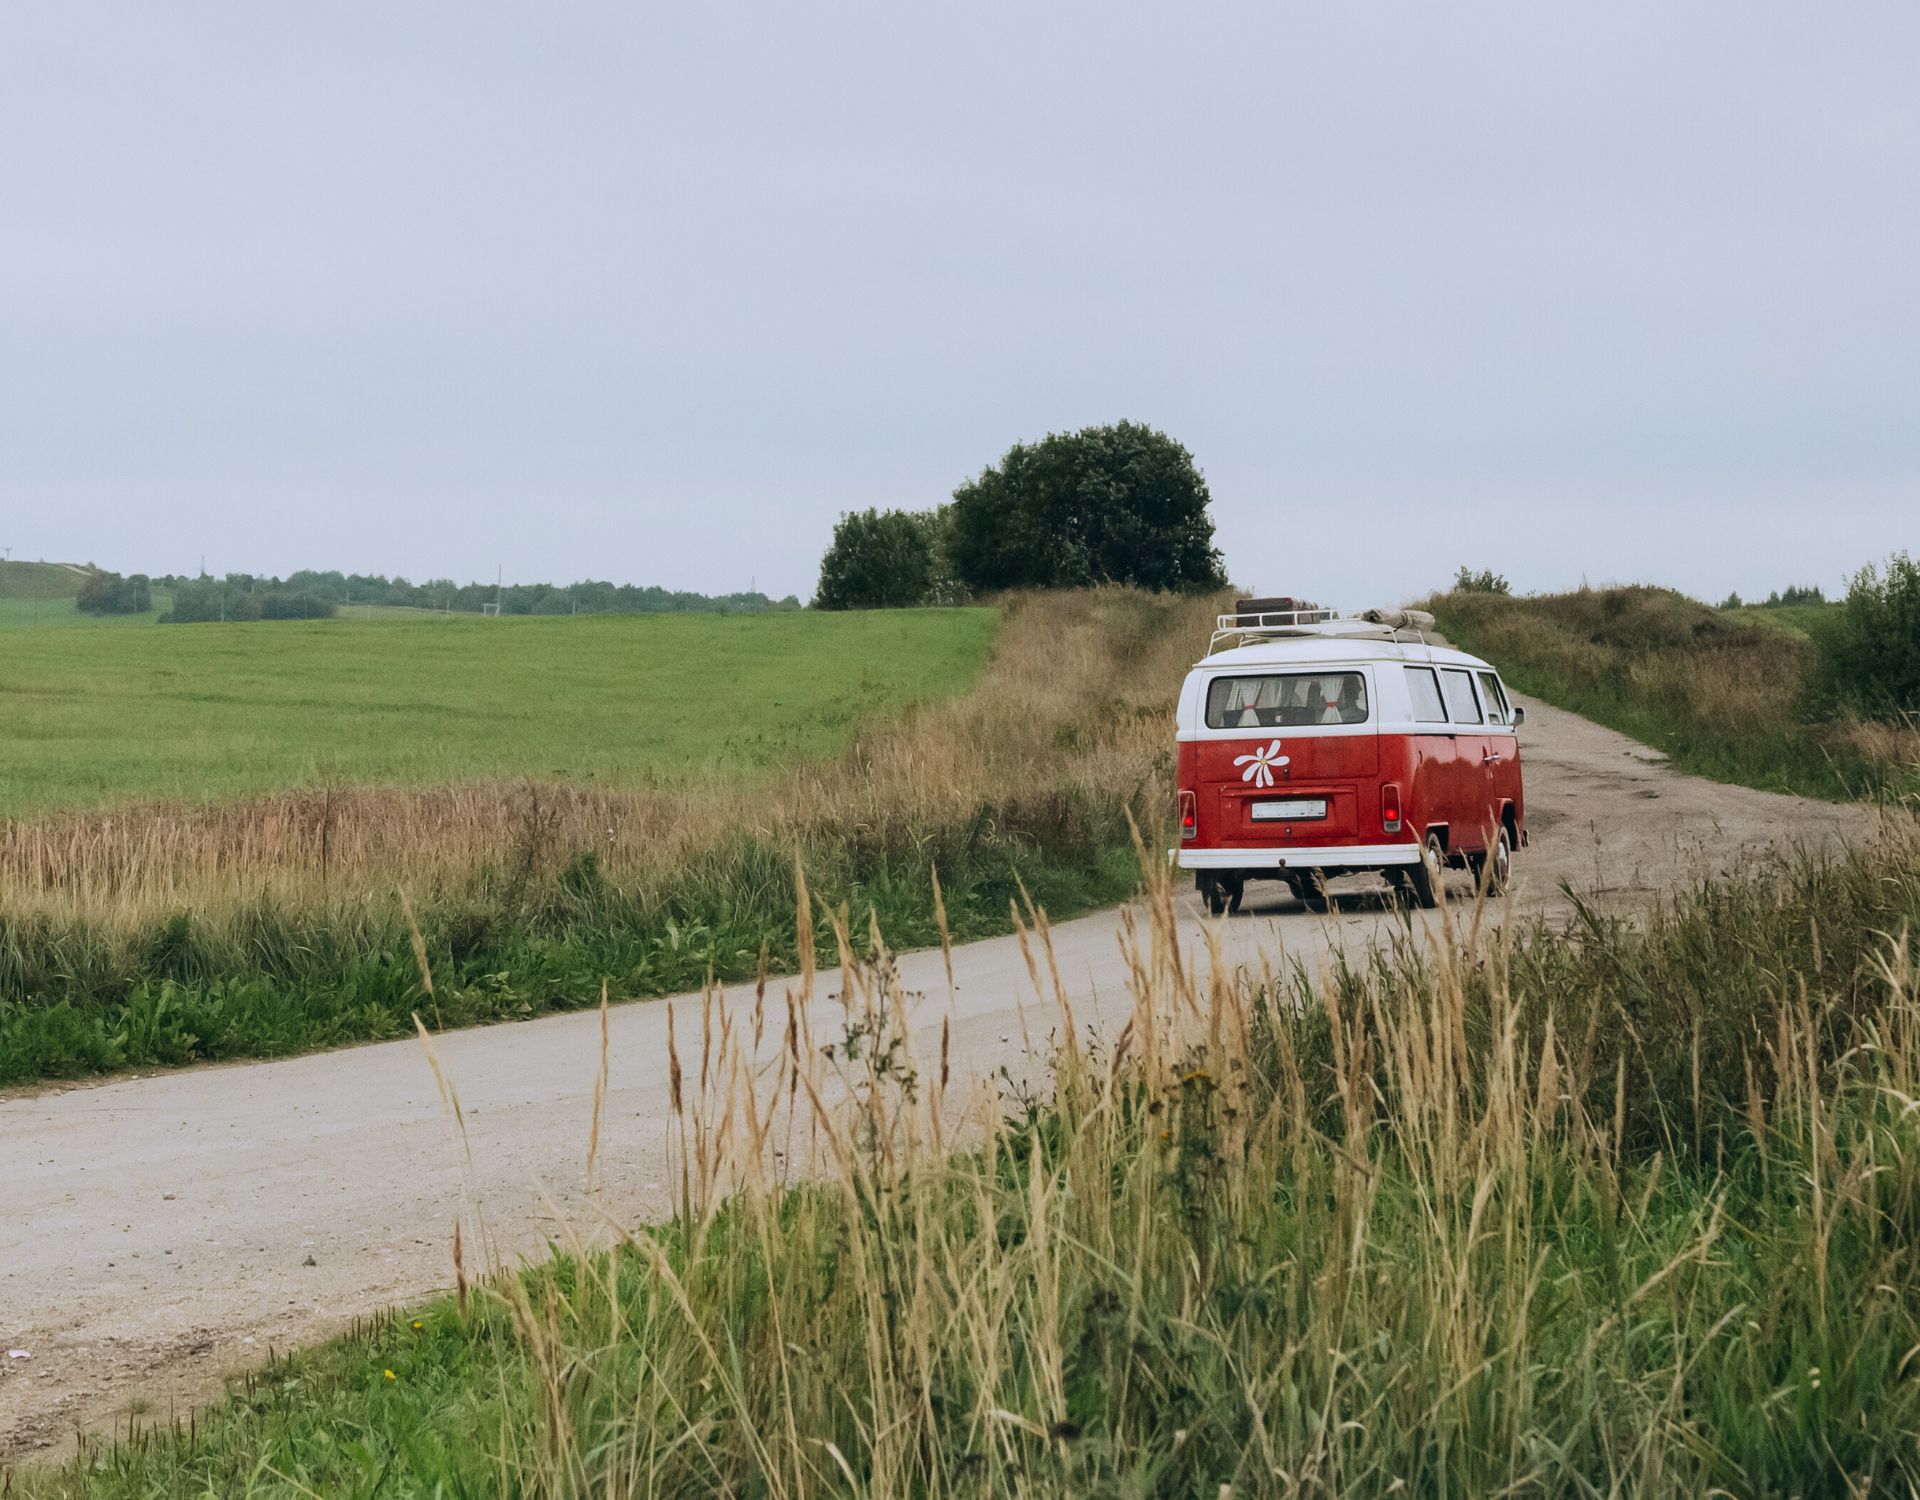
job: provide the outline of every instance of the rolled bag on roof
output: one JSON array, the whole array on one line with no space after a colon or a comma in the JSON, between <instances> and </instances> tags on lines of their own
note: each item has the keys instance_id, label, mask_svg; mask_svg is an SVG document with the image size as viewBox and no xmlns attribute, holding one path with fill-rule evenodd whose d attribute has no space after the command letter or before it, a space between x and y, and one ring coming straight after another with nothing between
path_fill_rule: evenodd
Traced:
<instances>
[{"instance_id":1,"label":"rolled bag on roof","mask_svg":"<svg viewBox=\"0 0 1920 1500\"><path fill-rule=\"evenodd\" d=\"M1370 623L1393 629L1428 631L1434 629L1435 617L1429 612L1411 609L1369 609L1361 612L1360 618Z\"/></svg>"}]
</instances>

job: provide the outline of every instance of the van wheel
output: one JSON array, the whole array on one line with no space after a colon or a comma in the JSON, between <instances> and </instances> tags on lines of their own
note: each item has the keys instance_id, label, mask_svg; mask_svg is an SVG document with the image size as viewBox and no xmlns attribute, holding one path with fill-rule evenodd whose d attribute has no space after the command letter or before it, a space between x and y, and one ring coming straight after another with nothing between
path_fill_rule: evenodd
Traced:
<instances>
[{"instance_id":1,"label":"van wheel","mask_svg":"<svg viewBox=\"0 0 1920 1500\"><path fill-rule=\"evenodd\" d=\"M1240 875L1209 877L1204 892L1209 912L1216 916L1225 913L1238 913L1241 909L1245 888L1245 877Z\"/></svg>"},{"instance_id":2,"label":"van wheel","mask_svg":"<svg viewBox=\"0 0 1920 1500\"><path fill-rule=\"evenodd\" d=\"M1431 909L1437 906L1444 894L1445 857L1439 833L1435 830L1427 835L1420 861L1407 868L1405 890L1413 905L1423 909Z\"/></svg>"},{"instance_id":3,"label":"van wheel","mask_svg":"<svg viewBox=\"0 0 1920 1500\"><path fill-rule=\"evenodd\" d=\"M1512 846L1510 831L1503 823L1499 828L1494 843L1488 851L1474 860L1473 867L1477 881L1483 884L1488 894L1497 895L1504 893L1511 883L1512 867Z\"/></svg>"},{"instance_id":4,"label":"van wheel","mask_svg":"<svg viewBox=\"0 0 1920 1500\"><path fill-rule=\"evenodd\" d=\"M1321 870L1309 869L1301 872L1295 887L1298 896L1308 911L1317 914L1326 914L1331 907L1326 875Z\"/></svg>"}]
</instances>

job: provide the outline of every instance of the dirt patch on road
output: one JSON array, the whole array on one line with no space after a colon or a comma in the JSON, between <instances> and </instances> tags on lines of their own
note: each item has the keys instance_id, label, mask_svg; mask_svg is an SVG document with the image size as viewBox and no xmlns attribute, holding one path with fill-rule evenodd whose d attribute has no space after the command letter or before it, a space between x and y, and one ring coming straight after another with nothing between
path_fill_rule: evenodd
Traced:
<instances>
[{"instance_id":1,"label":"dirt patch on road","mask_svg":"<svg viewBox=\"0 0 1920 1500\"><path fill-rule=\"evenodd\" d=\"M1879 813L1861 804L1837 804L1723 784L1674 771L1661 753L1574 714L1527 699L1527 721L1521 732L1532 845L1527 856L1529 904L1552 906L1560 884L1616 902L1645 896L1703 871L1730 868L1758 851L1794 846L1818 848L1871 835L1879 825Z\"/></svg>"}]
</instances>

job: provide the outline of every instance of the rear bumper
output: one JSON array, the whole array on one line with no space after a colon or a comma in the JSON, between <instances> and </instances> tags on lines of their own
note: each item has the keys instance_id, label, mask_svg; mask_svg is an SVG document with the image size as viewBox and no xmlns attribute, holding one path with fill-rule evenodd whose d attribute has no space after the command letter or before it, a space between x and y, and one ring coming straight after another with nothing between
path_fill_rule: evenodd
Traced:
<instances>
[{"instance_id":1,"label":"rear bumper","mask_svg":"<svg viewBox=\"0 0 1920 1500\"><path fill-rule=\"evenodd\" d=\"M1321 868L1335 867L1359 869L1417 865L1420 860L1420 844L1410 843L1273 848L1178 849L1177 867L1190 870Z\"/></svg>"}]
</instances>

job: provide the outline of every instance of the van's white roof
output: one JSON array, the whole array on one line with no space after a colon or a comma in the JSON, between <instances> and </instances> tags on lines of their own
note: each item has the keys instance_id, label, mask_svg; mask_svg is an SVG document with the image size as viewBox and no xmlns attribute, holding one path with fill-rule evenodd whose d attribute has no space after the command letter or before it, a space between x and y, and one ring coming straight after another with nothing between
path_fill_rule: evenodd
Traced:
<instances>
[{"instance_id":1,"label":"van's white roof","mask_svg":"<svg viewBox=\"0 0 1920 1500\"><path fill-rule=\"evenodd\" d=\"M1448 646L1415 640L1303 635L1268 638L1247 645L1219 651L1197 662L1195 670L1212 670L1370 662L1412 662L1491 669L1490 665L1481 659Z\"/></svg>"}]
</instances>

